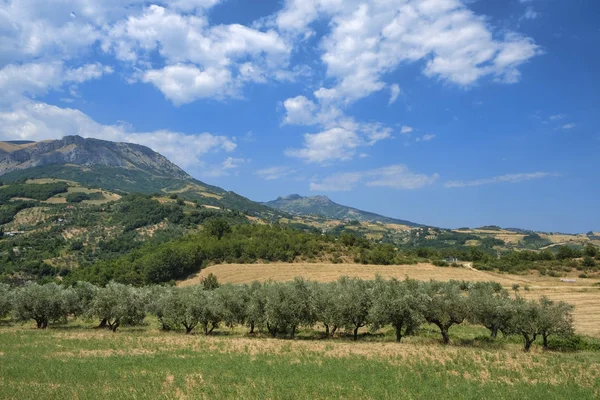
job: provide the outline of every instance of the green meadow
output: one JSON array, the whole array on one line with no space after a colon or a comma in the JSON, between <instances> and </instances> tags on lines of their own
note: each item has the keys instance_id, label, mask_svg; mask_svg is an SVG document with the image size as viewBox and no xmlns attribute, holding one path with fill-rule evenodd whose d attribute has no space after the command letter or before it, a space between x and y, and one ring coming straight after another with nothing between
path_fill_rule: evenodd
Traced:
<instances>
[{"instance_id":1,"label":"green meadow","mask_svg":"<svg viewBox=\"0 0 600 400\"><path fill-rule=\"evenodd\" d=\"M244 329L221 329L208 336L159 331L157 321L150 320L144 327L125 327L117 333L91 327L91 323L76 320L65 326L51 326L46 330L37 330L30 324L0 324L0 399L106 399L137 398L194 399L198 398L291 399L341 398L346 399L560 399L591 399L600 397L600 352L583 351L570 353L543 351L539 345L526 354L518 341L499 339L492 341L484 337L486 330L470 326L455 327L451 330L452 344L443 346L432 326L425 326L419 336L405 338L403 343L395 343L391 329L373 333L364 332L357 343L343 335L335 339L320 338L320 331L302 330L296 340L267 338L264 334L249 337Z\"/></svg>"}]
</instances>

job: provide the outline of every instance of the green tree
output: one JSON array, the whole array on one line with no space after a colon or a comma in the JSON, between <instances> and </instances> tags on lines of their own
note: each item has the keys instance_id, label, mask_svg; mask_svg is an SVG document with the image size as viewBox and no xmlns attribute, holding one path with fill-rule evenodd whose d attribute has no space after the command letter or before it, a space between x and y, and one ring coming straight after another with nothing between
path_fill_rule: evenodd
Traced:
<instances>
[{"instance_id":1,"label":"green tree","mask_svg":"<svg viewBox=\"0 0 600 400\"><path fill-rule=\"evenodd\" d=\"M10 286L2 283L0 283L0 319L4 318L9 314L12 309L12 293L10 289Z\"/></svg>"},{"instance_id":2,"label":"green tree","mask_svg":"<svg viewBox=\"0 0 600 400\"><path fill-rule=\"evenodd\" d=\"M591 268L595 267L596 263L592 257L588 255L585 255L582 261L582 266L586 268Z\"/></svg>"},{"instance_id":3,"label":"green tree","mask_svg":"<svg viewBox=\"0 0 600 400\"><path fill-rule=\"evenodd\" d=\"M492 284L477 284L469 290L468 299L469 297L471 311L470 318L471 322L482 325L490 330L491 337L496 339L498 331L506 332L511 316L511 300L507 291L501 288L497 291Z\"/></svg>"},{"instance_id":4,"label":"green tree","mask_svg":"<svg viewBox=\"0 0 600 400\"><path fill-rule=\"evenodd\" d=\"M322 323L326 329L325 333L326 336L333 336L341 324L341 319L338 310L337 304L339 304L337 298L339 295L339 286L337 282L324 283L312 282L313 303L314 311L316 320Z\"/></svg>"},{"instance_id":5,"label":"green tree","mask_svg":"<svg viewBox=\"0 0 600 400\"><path fill-rule=\"evenodd\" d=\"M53 283L42 285L30 282L15 291L13 299L13 310L16 320L20 321L35 320L38 328L43 329L47 328L49 322L58 322L62 323L66 322L68 311L68 307L62 287Z\"/></svg>"},{"instance_id":6,"label":"green tree","mask_svg":"<svg viewBox=\"0 0 600 400\"><path fill-rule=\"evenodd\" d=\"M232 328L239 324L244 325L246 318L246 305L248 301L248 296L247 292L243 286L227 284L221 286L215 291L216 295L216 301L220 309L221 320L227 327Z\"/></svg>"},{"instance_id":7,"label":"green tree","mask_svg":"<svg viewBox=\"0 0 600 400\"><path fill-rule=\"evenodd\" d=\"M225 219L221 218L209 218L204 224L204 229L206 233L210 236L216 237L220 241L223 237L225 235L232 232L231 226L229 224Z\"/></svg>"},{"instance_id":8,"label":"green tree","mask_svg":"<svg viewBox=\"0 0 600 400\"><path fill-rule=\"evenodd\" d=\"M587 244L584 249L584 255L588 256L592 258L596 256L599 252L597 247L591 244Z\"/></svg>"},{"instance_id":9,"label":"green tree","mask_svg":"<svg viewBox=\"0 0 600 400\"><path fill-rule=\"evenodd\" d=\"M377 330L390 323L395 329L396 341L400 342L403 336L408 333L413 332L424 322L424 312L426 311L429 298L426 294L421 283L409 280L401 281L394 279L386 281L377 276L373 289L372 304L369 312L369 316L373 329Z\"/></svg>"},{"instance_id":10,"label":"green tree","mask_svg":"<svg viewBox=\"0 0 600 400\"><path fill-rule=\"evenodd\" d=\"M469 315L470 310L468 298L464 296L457 282L449 282L445 283L439 282L432 282L427 285L427 293L431 300L428 303L425 313L425 318L427 322L435 324L440 330L444 344L448 344L450 340L449 335L449 328L456 324L461 324Z\"/></svg>"},{"instance_id":11,"label":"green tree","mask_svg":"<svg viewBox=\"0 0 600 400\"><path fill-rule=\"evenodd\" d=\"M539 334L542 321L542 314L540 304L534 301L528 301L520 297L518 297L513 303L513 308L507 331L510 333L518 334L522 336L524 341L524 351L528 352Z\"/></svg>"},{"instance_id":12,"label":"green tree","mask_svg":"<svg viewBox=\"0 0 600 400\"><path fill-rule=\"evenodd\" d=\"M110 282L107 286L98 290L98 292L91 303L88 315L97 317L102 321L100 326L108 326L114 333L122 324L133 325L138 325L142 323L146 315L146 311L148 299L148 293L146 289L140 289L114 282Z\"/></svg>"},{"instance_id":13,"label":"green tree","mask_svg":"<svg viewBox=\"0 0 600 400\"><path fill-rule=\"evenodd\" d=\"M265 316L266 311L266 294L264 285L257 281L255 281L246 286L247 298L246 311L246 323L250 330L249 333L254 335L256 327L260 329L266 324Z\"/></svg>"},{"instance_id":14,"label":"green tree","mask_svg":"<svg viewBox=\"0 0 600 400\"><path fill-rule=\"evenodd\" d=\"M342 277L338 281L339 294L336 297L336 303L337 312L339 316L340 322L344 328L353 332L353 339L358 341L358 332L360 328L365 326L368 322L369 311L372 302L371 295L371 286L369 282L355 278Z\"/></svg>"},{"instance_id":15,"label":"green tree","mask_svg":"<svg viewBox=\"0 0 600 400\"><path fill-rule=\"evenodd\" d=\"M202 278L200 282L204 290L213 290L218 289L220 285L217 278L213 273L209 273L208 275Z\"/></svg>"},{"instance_id":16,"label":"green tree","mask_svg":"<svg viewBox=\"0 0 600 400\"><path fill-rule=\"evenodd\" d=\"M548 337L552 335L565 336L571 336L574 332L572 311L573 313L573 306L563 301L555 302L544 296L539 300L540 308L539 334L543 336L543 348L548 349Z\"/></svg>"}]
</instances>

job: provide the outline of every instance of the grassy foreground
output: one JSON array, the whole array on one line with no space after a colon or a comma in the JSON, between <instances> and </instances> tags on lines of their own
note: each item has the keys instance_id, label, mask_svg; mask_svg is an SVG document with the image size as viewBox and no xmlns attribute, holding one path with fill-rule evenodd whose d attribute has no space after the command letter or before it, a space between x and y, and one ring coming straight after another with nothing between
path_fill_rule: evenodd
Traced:
<instances>
[{"instance_id":1,"label":"grassy foreground","mask_svg":"<svg viewBox=\"0 0 600 400\"><path fill-rule=\"evenodd\" d=\"M102 330L89 329L89 324L77 321L65 327L52 327L45 331L32 329L31 325L0 325L0 399L77 398L163 398L176 399L193 398L296 399L333 398L413 399L428 398L480 399L591 399L600 397L600 352L567 353L543 352L538 347L528 354L522 353L520 344L502 341L490 343L470 339L483 333L461 326L453 331L454 345L443 347L432 331L418 337L410 337L400 344L391 342L391 331L378 335L365 335L358 344L342 338L335 340L290 340L247 336L241 331L222 330L214 336L184 335L179 332L159 332L153 323L141 328L126 328L115 334ZM315 332L303 332L314 337Z\"/></svg>"}]
</instances>

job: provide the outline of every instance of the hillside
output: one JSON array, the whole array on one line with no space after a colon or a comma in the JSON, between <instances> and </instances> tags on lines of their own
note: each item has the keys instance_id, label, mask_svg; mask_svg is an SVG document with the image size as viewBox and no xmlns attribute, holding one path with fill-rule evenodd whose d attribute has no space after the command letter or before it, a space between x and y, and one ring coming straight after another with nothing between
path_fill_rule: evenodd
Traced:
<instances>
[{"instance_id":1,"label":"hillside","mask_svg":"<svg viewBox=\"0 0 600 400\"><path fill-rule=\"evenodd\" d=\"M234 193L205 183L195 179L165 157L147 147L130 143L120 143L76 136L67 136L61 139L36 142L0 142L0 179L5 182L11 182L27 179L62 179L84 186L121 193L174 194L189 201L197 201L207 206L240 210L262 218L271 219L278 214L268 208Z\"/></svg>"},{"instance_id":2,"label":"hillside","mask_svg":"<svg viewBox=\"0 0 600 400\"><path fill-rule=\"evenodd\" d=\"M423 226L423 225L404 220L396 219L338 204L334 202L325 196L318 196L304 197L297 194L293 194L288 196L280 197L275 200L263 203L269 207L296 215L319 215L330 219L341 220L347 220L363 222L376 222L386 224L395 224L413 227Z\"/></svg>"}]
</instances>

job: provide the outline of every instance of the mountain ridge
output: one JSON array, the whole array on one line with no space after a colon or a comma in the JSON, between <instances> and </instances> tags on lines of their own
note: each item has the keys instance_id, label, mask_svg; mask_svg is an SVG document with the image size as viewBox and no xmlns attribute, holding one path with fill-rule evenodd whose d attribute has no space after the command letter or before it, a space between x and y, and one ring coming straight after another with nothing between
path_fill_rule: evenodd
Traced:
<instances>
[{"instance_id":1,"label":"mountain ridge","mask_svg":"<svg viewBox=\"0 0 600 400\"><path fill-rule=\"evenodd\" d=\"M381 223L405 225L412 227L421 227L426 226L411 221L388 217L375 213L358 209L353 207L342 205L334 202L326 196L302 196L298 194L291 194L286 196L281 196L274 200L262 203L269 207L295 215L319 215L330 219L347 220L356 220L360 222L377 222Z\"/></svg>"}]
</instances>

